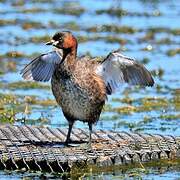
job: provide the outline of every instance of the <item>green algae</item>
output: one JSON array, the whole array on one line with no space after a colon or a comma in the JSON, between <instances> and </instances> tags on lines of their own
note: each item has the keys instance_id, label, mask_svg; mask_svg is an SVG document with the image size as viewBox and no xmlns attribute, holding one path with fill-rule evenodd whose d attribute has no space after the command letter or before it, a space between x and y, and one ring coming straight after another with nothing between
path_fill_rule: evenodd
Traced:
<instances>
[{"instance_id":1,"label":"green algae","mask_svg":"<svg viewBox=\"0 0 180 180\"><path fill-rule=\"evenodd\" d=\"M121 43L119 44L123 45L127 43L130 43L130 41L123 38L121 38L113 36L106 36L108 37L104 38L105 41L109 43Z\"/></svg>"},{"instance_id":2,"label":"green algae","mask_svg":"<svg viewBox=\"0 0 180 180\"><path fill-rule=\"evenodd\" d=\"M147 33L142 37L139 38L139 40L140 42L152 40L155 38L155 33L151 31L147 31L149 32L145 32Z\"/></svg>"},{"instance_id":3,"label":"green algae","mask_svg":"<svg viewBox=\"0 0 180 180\"><path fill-rule=\"evenodd\" d=\"M150 97L138 98L134 99L129 97L130 96L126 96L123 98L112 98L112 102L118 102L123 103L121 106L113 108L113 107L108 105L104 110L104 111L109 112L114 112L123 115L128 115L134 113L138 113L152 111L158 111L167 109L171 109L172 107L179 111L180 107L180 96L173 96L172 98Z\"/></svg>"},{"instance_id":4,"label":"green algae","mask_svg":"<svg viewBox=\"0 0 180 180\"><path fill-rule=\"evenodd\" d=\"M128 104L132 104L134 101L134 99L129 97L130 96L126 96L122 98L112 98L112 101L115 102L120 102Z\"/></svg>"},{"instance_id":5,"label":"green algae","mask_svg":"<svg viewBox=\"0 0 180 180\"><path fill-rule=\"evenodd\" d=\"M141 12L129 12L126 10L118 8L119 9L112 8L108 8L110 9L106 9L96 10L96 14L100 15L101 14L107 14L113 16L119 17L126 16L135 16L142 17L142 16L149 17L156 16L160 16L163 14L159 11L156 11L158 10L151 12L153 13Z\"/></svg>"},{"instance_id":6,"label":"green algae","mask_svg":"<svg viewBox=\"0 0 180 180\"><path fill-rule=\"evenodd\" d=\"M146 51L153 51L154 49L152 45L150 44L147 45L147 46L141 49L141 50Z\"/></svg>"},{"instance_id":7,"label":"green algae","mask_svg":"<svg viewBox=\"0 0 180 180\"><path fill-rule=\"evenodd\" d=\"M26 118L27 115L32 113L32 109L34 105L39 105L40 107L40 108L48 106L55 106L58 104L54 101L56 100L46 99L39 99L38 97L34 96L27 96L8 94L4 94L0 93L0 122L3 123L12 123L19 122L29 124L45 124L50 123L50 120L46 117L42 116L44 115L42 113L41 116L36 119ZM20 113L22 115L17 118L16 115Z\"/></svg>"},{"instance_id":8,"label":"green algae","mask_svg":"<svg viewBox=\"0 0 180 180\"><path fill-rule=\"evenodd\" d=\"M50 124L50 120L47 118L42 116L36 119L27 118L23 117L18 119L16 117L16 122L19 122L26 125L39 125L44 126L42 125Z\"/></svg>"},{"instance_id":9,"label":"green algae","mask_svg":"<svg viewBox=\"0 0 180 180\"><path fill-rule=\"evenodd\" d=\"M71 22L64 23L62 26L62 28L67 29L71 29L71 31L78 31L83 27L81 27L75 22L73 21L69 21Z\"/></svg>"},{"instance_id":10,"label":"green algae","mask_svg":"<svg viewBox=\"0 0 180 180\"><path fill-rule=\"evenodd\" d=\"M16 119L15 117L17 113L21 112L23 110L19 107L21 106L21 101L19 101L18 97L14 95L10 94L0 94L0 122L3 123L14 123Z\"/></svg>"},{"instance_id":11,"label":"green algae","mask_svg":"<svg viewBox=\"0 0 180 180\"><path fill-rule=\"evenodd\" d=\"M160 119L165 120L179 120L180 118L180 114L163 114L159 116Z\"/></svg>"},{"instance_id":12,"label":"green algae","mask_svg":"<svg viewBox=\"0 0 180 180\"><path fill-rule=\"evenodd\" d=\"M137 29L129 26L120 26L113 24L115 25L111 24L113 25L103 25L99 27L95 26L90 27L86 29L88 32L111 32L120 33L133 34L138 31Z\"/></svg>"},{"instance_id":13,"label":"green algae","mask_svg":"<svg viewBox=\"0 0 180 180\"><path fill-rule=\"evenodd\" d=\"M29 81L16 81L18 82L13 82L6 85L5 86L6 88L11 89L25 89L23 90L30 89L48 89L49 91L50 87L49 85L45 85L37 82Z\"/></svg>"},{"instance_id":14,"label":"green algae","mask_svg":"<svg viewBox=\"0 0 180 180\"><path fill-rule=\"evenodd\" d=\"M146 57L144 57L140 62L143 64L148 64L150 61L150 59Z\"/></svg>"},{"instance_id":15,"label":"green algae","mask_svg":"<svg viewBox=\"0 0 180 180\"><path fill-rule=\"evenodd\" d=\"M46 26L39 22L32 21L28 21L28 22L21 23L23 24L21 25L23 29L28 30L29 29L33 29L31 28L35 29L33 28L37 29L46 28Z\"/></svg>"},{"instance_id":16,"label":"green algae","mask_svg":"<svg viewBox=\"0 0 180 180\"><path fill-rule=\"evenodd\" d=\"M17 62L10 60L9 59L5 61L3 59L2 61L0 57L0 76L3 75L8 72L16 72L17 70ZM1 82L0 85L1 87Z\"/></svg>"},{"instance_id":17,"label":"green algae","mask_svg":"<svg viewBox=\"0 0 180 180\"><path fill-rule=\"evenodd\" d=\"M180 35L180 28L178 29L171 29L170 32L172 34L178 36Z\"/></svg>"},{"instance_id":18,"label":"green algae","mask_svg":"<svg viewBox=\"0 0 180 180\"><path fill-rule=\"evenodd\" d=\"M99 10L96 10L96 14L99 14L97 15L102 14L109 14L113 16L118 16L119 17L127 15L129 13L125 10L121 9L114 9L110 8L112 9L108 9L104 10L103 9Z\"/></svg>"},{"instance_id":19,"label":"green algae","mask_svg":"<svg viewBox=\"0 0 180 180\"><path fill-rule=\"evenodd\" d=\"M155 70L150 71L152 72L150 73L154 76L152 77L157 77L162 78L164 74L164 70L161 68L159 68Z\"/></svg>"},{"instance_id":20,"label":"green algae","mask_svg":"<svg viewBox=\"0 0 180 180\"><path fill-rule=\"evenodd\" d=\"M23 0L19 0L15 1L12 1L11 5L14 6L24 6L25 5L25 1Z\"/></svg>"},{"instance_id":21,"label":"green algae","mask_svg":"<svg viewBox=\"0 0 180 180\"><path fill-rule=\"evenodd\" d=\"M46 12L47 10L42 8L36 7L32 7L34 8L23 9L19 12L24 13L35 13Z\"/></svg>"},{"instance_id":22,"label":"green algae","mask_svg":"<svg viewBox=\"0 0 180 180\"><path fill-rule=\"evenodd\" d=\"M22 52L14 51L10 51L8 52L3 56L4 55L0 56L1 57L10 57L15 58L24 57L24 54Z\"/></svg>"},{"instance_id":23,"label":"green algae","mask_svg":"<svg viewBox=\"0 0 180 180\"><path fill-rule=\"evenodd\" d=\"M97 41L99 40L104 41L110 43L118 43L123 45L127 43L128 41L129 43L129 41L123 38L118 37L114 36L105 36L107 37L101 36L90 36L92 37L88 36L77 36L78 42L81 43L91 41Z\"/></svg>"},{"instance_id":24,"label":"green algae","mask_svg":"<svg viewBox=\"0 0 180 180\"><path fill-rule=\"evenodd\" d=\"M180 54L180 48L175 48L177 49L171 49L166 52L167 55L170 56L174 56Z\"/></svg>"},{"instance_id":25,"label":"green algae","mask_svg":"<svg viewBox=\"0 0 180 180\"><path fill-rule=\"evenodd\" d=\"M114 108L113 111L118 113L121 114L130 114L137 111L137 107L129 105L128 106L118 107L119 108Z\"/></svg>"},{"instance_id":26,"label":"green algae","mask_svg":"<svg viewBox=\"0 0 180 180\"><path fill-rule=\"evenodd\" d=\"M19 51L9 51L9 52L2 54L0 54L0 60L5 61L8 59L9 60L13 61L14 59L18 59L20 60L24 58L31 59L36 57L40 55L40 54L39 52L35 52L31 54L27 54Z\"/></svg>"},{"instance_id":27,"label":"green algae","mask_svg":"<svg viewBox=\"0 0 180 180\"><path fill-rule=\"evenodd\" d=\"M145 175L152 174L153 168L156 170L158 169L159 172L164 172L169 170L169 168L178 169L179 169L179 165L180 161L179 159L161 159L161 160L148 162L140 163L142 162L137 162L135 163L118 165L105 167L100 167L95 165L91 165L85 166L84 163L80 164L74 164L70 172L70 173L65 175L66 178L69 177L72 179L82 179L87 178L91 179L92 174L96 174L98 178L99 179L103 179L107 176L104 176L104 172L114 174L119 174L119 176L113 177L113 176L110 178L115 179L143 179L143 175Z\"/></svg>"},{"instance_id":28,"label":"green algae","mask_svg":"<svg viewBox=\"0 0 180 180\"><path fill-rule=\"evenodd\" d=\"M168 86L172 86L171 85L170 81L164 81L164 73L166 76L166 69L157 68L151 72L156 78L160 78L161 83L156 85L152 90L148 90L146 91L152 93L156 96L164 95L165 102L161 102L161 100L150 100L152 103L145 104L149 107L143 107L142 98L134 98L133 93L138 91L133 88L129 90L129 97L119 96L123 98L114 98L111 102L123 103L123 107L118 109L119 113L118 114L111 104L105 107L105 111L112 112L113 115L106 116L102 115L102 120L111 120L109 121L118 120L116 123L121 120L121 117L129 119L128 114L146 112L142 114L142 121L139 123L127 123L128 120L123 122L124 126L139 132L145 132L149 130L153 130L153 127L148 127L149 123L158 119L164 122L174 120L179 120L179 114L175 114L180 108L179 89L174 90L170 88L166 88L162 83L170 83ZM127 46L133 42L136 51L139 42L148 43L150 48L146 48L143 50L151 51L153 46L156 52L156 45L172 45L171 47L167 47L168 51L164 53L171 54L167 56L173 57L179 55L172 46L177 44L175 35L176 36L180 35L180 29L174 29L159 27L150 29L142 28L136 28L140 26L133 25L129 32L124 29L112 28L109 33L107 26L103 31L99 25L93 22L94 26L87 28L99 33L106 32L107 36L105 37L91 33L87 34L87 36L81 37L80 42L101 41L112 43L126 44ZM27 102L32 110L34 109L43 108L46 106L52 106L56 105L56 101L49 99L41 99L37 97L31 97L25 100L21 97L14 97L14 100L9 97L11 99L2 100L0 103L0 112L7 112L3 117L5 123L16 121L15 117L16 113L25 111L24 109L16 110L22 104ZM63 29L63 28L75 31L82 36L86 31L86 24L77 25L75 21L68 22L67 24L62 21L59 25L57 22L53 21L46 24L44 22L40 22L34 26L31 22L26 24L19 20L8 20L4 19L0 22L0 26L17 25L24 28L24 30L28 30L35 31L36 29L43 30L46 28L46 33L49 33L49 28L58 29ZM144 179L140 177L144 173L151 173L143 169L138 163L138 169L136 164L134 167L126 167L130 170L125 170L121 167L117 167L117 172L120 168L127 175L119 175L119 178L126 179ZM18 57L18 61L25 57L29 58L39 56L39 52L30 55L22 53L19 57L18 53L4 54L4 57L13 60ZM10 62L0 67L0 72L3 76L6 72L17 71L17 69L22 68ZM76 178L78 176L90 179L93 171L99 171L99 168L95 167L92 171L87 169L84 174L80 174L82 171L82 166L71 176ZM47 42L50 34L43 37L41 36L32 37L28 36L28 39L25 39L25 43L31 42L36 43ZM45 122L44 124L50 124L47 118L40 117L32 119L27 117L26 122L28 124L41 124L41 120ZM39 9L35 7L28 9L24 7L16 13L35 13L46 11L46 9ZM142 13L138 14L128 14L129 10L123 10L115 13L118 13L111 16L117 17L126 16L145 16L147 15ZM117 36L117 33L125 33L131 36L132 41L123 38L122 39ZM158 162L154 162L154 167L159 169L160 174L165 170L161 167L165 165L164 161L159 167ZM15 2L10 2L11 4L16 3L14 6L23 6L26 2L23 0L19 0ZM98 177L102 179L107 177L103 177L104 172L108 173L108 169L102 168L101 172ZM37 1L33 0L29 3L36 2L52 2L52 0L39 0ZM16 94L16 88L12 89L3 85L6 89L12 91L13 94ZM163 126L156 130L164 131L168 128L161 124ZM158 116L153 116L153 112L148 115L149 109L155 112ZM146 64L154 59L145 59L143 63ZM160 34L168 36L161 39L157 38ZM141 37L135 32L146 33ZM153 13L158 16L162 14L157 11ZM80 13L76 15L73 15L74 11L72 15L77 17L85 13ZM24 39L20 39L20 43L24 44ZM109 170L112 174L116 174L114 170ZM174 163L170 162L167 169ZM2 42L6 45L11 45L6 42ZM8 59L1 58L2 62ZM112 14L105 12L101 12L104 14ZM153 51L147 53L153 55ZM53 12L53 10L49 9L47 11ZM129 48L128 54L132 52ZM11 108L10 104L13 104L13 109ZM150 62L150 67L154 63ZM125 109L127 106L129 113ZM68 12L67 16L72 14ZM172 109L169 113L168 109ZM172 127L170 123L169 128ZM118 27L122 27L119 24ZM139 91L140 95L142 91ZM143 101L149 101L148 99ZM164 105L160 107L162 103ZM21 119L17 120L21 122ZM167 54L162 54L166 56ZM152 104L156 101L154 105ZM167 93L168 99L166 96Z\"/></svg>"},{"instance_id":29,"label":"green algae","mask_svg":"<svg viewBox=\"0 0 180 180\"><path fill-rule=\"evenodd\" d=\"M168 99L162 98L155 98L151 97L148 97L141 99L141 104L142 102L141 106L138 107L138 111L142 112L143 111L148 111L153 110L164 109L169 107L169 103Z\"/></svg>"},{"instance_id":30,"label":"green algae","mask_svg":"<svg viewBox=\"0 0 180 180\"><path fill-rule=\"evenodd\" d=\"M65 15L63 14L67 15L80 16L85 12L85 9L81 7L77 7L71 8L73 7L70 8L65 7L61 8L54 8L53 11L55 13L62 14Z\"/></svg>"},{"instance_id":31,"label":"green algae","mask_svg":"<svg viewBox=\"0 0 180 180\"><path fill-rule=\"evenodd\" d=\"M50 40L50 36L49 35L45 35L43 36L35 36L30 38L29 41L35 43L37 43L44 42L44 43Z\"/></svg>"},{"instance_id":32,"label":"green algae","mask_svg":"<svg viewBox=\"0 0 180 180\"><path fill-rule=\"evenodd\" d=\"M156 44L166 44L166 45L170 44L174 44L175 42L170 39L169 37L164 37L166 38L162 38L156 41Z\"/></svg>"},{"instance_id":33,"label":"green algae","mask_svg":"<svg viewBox=\"0 0 180 180\"><path fill-rule=\"evenodd\" d=\"M17 21L13 19L12 20L0 19L0 26L14 25L17 24Z\"/></svg>"},{"instance_id":34,"label":"green algae","mask_svg":"<svg viewBox=\"0 0 180 180\"><path fill-rule=\"evenodd\" d=\"M169 29L171 28L161 27L151 27L153 28L149 28L148 27L147 32L156 33L167 33L177 36L175 35L180 35L180 29L179 28Z\"/></svg>"},{"instance_id":35,"label":"green algae","mask_svg":"<svg viewBox=\"0 0 180 180\"><path fill-rule=\"evenodd\" d=\"M39 99L38 97L34 96L26 96L24 100L26 103L33 105L48 106L56 106L57 104L54 98L53 100L51 99Z\"/></svg>"}]
</instances>

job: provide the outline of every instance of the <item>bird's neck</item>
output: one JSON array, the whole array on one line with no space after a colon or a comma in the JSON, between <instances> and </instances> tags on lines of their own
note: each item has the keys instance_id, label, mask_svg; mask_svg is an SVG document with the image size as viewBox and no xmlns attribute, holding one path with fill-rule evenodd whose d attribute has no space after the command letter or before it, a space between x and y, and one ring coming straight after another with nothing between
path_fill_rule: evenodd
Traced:
<instances>
[{"instance_id":1,"label":"bird's neck","mask_svg":"<svg viewBox=\"0 0 180 180\"><path fill-rule=\"evenodd\" d=\"M61 67L65 68L63 69L70 72L71 72L75 69L74 68L76 60L77 49L76 48L73 48L69 49L63 50L63 55Z\"/></svg>"}]
</instances>

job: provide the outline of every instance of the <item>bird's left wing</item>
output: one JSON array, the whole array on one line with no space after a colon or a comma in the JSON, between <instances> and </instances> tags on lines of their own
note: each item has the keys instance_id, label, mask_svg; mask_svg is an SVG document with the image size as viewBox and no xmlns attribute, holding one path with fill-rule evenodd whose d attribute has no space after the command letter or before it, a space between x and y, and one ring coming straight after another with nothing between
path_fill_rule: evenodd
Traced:
<instances>
[{"instance_id":1,"label":"bird's left wing","mask_svg":"<svg viewBox=\"0 0 180 180\"><path fill-rule=\"evenodd\" d=\"M23 78L27 80L43 81L45 82L50 80L52 76L56 66L61 63L62 59L62 55L60 52L56 51L54 51L44 54L41 55L33 60L28 64L25 67L21 72Z\"/></svg>"},{"instance_id":2,"label":"bird's left wing","mask_svg":"<svg viewBox=\"0 0 180 180\"><path fill-rule=\"evenodd\" d=\"M122 84L123 83L127 83L132 85L151 86L155 83L150 73L144 66L133 59L125 56L121 54L118 52L112 52L106 57L102 63L97 66L96 73L101 76L104 80L106 85L107 93L111 94L117 90Z\"/></svg>"}]
</instances>

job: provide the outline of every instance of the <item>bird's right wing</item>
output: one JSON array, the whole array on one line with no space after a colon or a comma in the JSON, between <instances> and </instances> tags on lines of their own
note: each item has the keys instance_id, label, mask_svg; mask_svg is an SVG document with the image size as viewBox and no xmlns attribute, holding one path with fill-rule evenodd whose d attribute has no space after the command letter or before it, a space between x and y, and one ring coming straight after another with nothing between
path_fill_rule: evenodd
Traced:
<instances>
[{"instance_id":1,"label":"bird's right wing","mask_svg":"<svg viewBox=\"0 0 180 180\"><path fill-rule=\"evenodd\" d=\"M28 64L25 67L21 72L23 78L27 80L44 81L49 81L51 78L54 72L56 66L61 63L62 59L62 55L60 52L56 51L52 51L45 54L43 54L33 60Z\"/></svg>"}]
</instances>

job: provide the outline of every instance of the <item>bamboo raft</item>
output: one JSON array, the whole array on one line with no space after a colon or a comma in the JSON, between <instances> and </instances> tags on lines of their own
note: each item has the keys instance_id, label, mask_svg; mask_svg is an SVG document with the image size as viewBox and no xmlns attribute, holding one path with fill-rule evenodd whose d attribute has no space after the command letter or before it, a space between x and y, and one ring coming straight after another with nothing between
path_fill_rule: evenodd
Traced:
<instances>
[{"instance_id":1,"label":"bamboo raft","mask_svg":"<svg viewBox=\"0 0 180 180\"><path fill-rule=\"evenodd\" d=\"M2 126L1 124L0 129L0 169L15 170L21 170L25 171L30 170L36 171L57 172L65 172L69 171L76 166L81 166L96 165L102 167L116 165L121 165L139 162L147 162L152 160L171 159L178 159L180 156L180 137L174 137L170 135L166 136L159 135L143 134L135 133L119 132L98 130L93 132L92 138L93 138L92 148L91 150L83 146L86 142L88 138L88 131L81 129L73 129L71 138L74 142L68 147L64 146L63 143L66 137L67 129L43 127L21 126L16 126L8 125Z\"/></svg>"}]
</instances>

